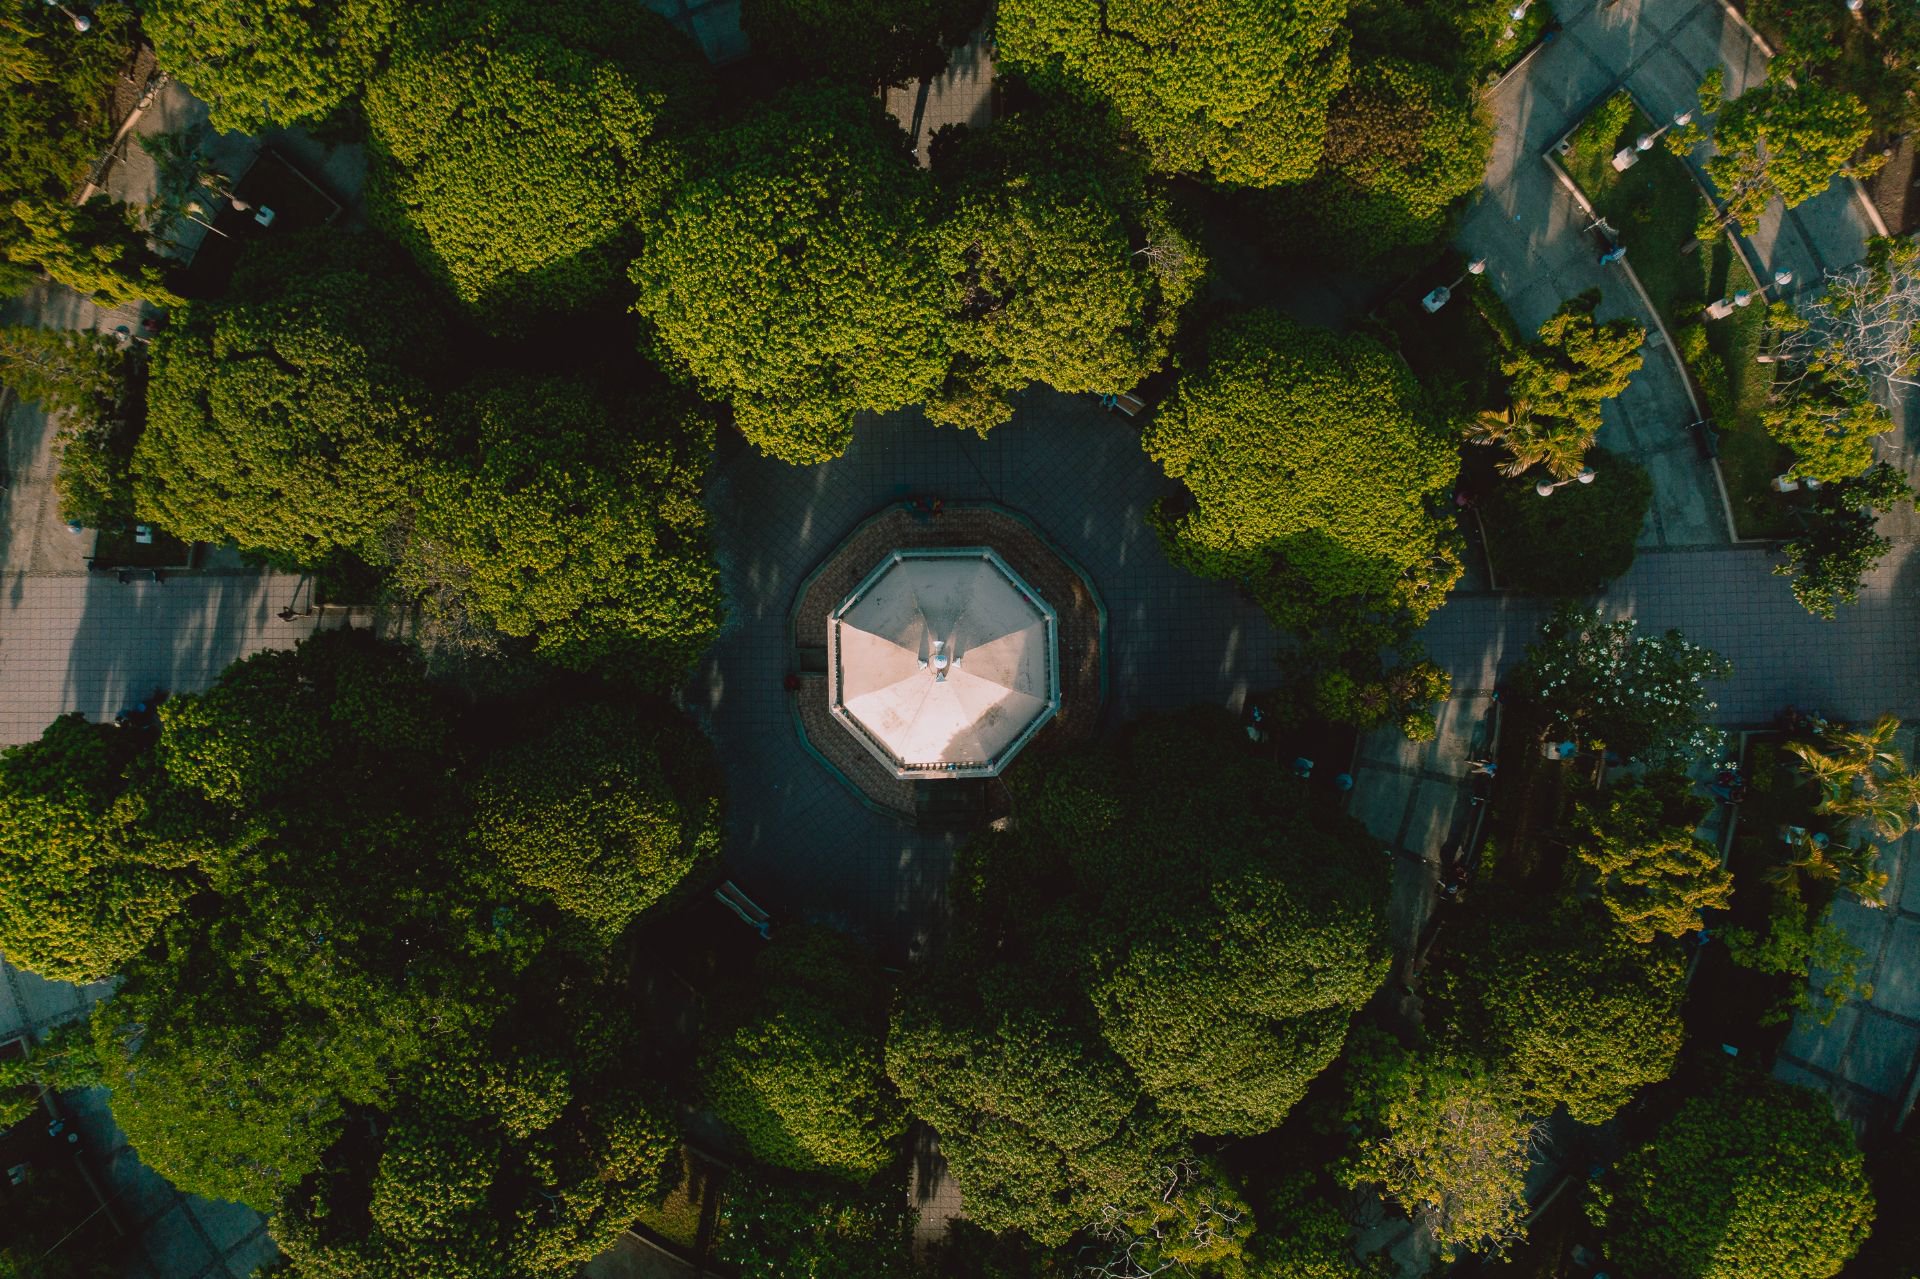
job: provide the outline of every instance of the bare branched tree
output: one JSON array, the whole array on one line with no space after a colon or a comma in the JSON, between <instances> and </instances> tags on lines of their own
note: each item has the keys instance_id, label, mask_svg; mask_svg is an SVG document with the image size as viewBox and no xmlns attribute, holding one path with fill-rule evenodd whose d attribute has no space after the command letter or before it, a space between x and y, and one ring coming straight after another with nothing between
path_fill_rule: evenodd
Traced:
<instances>
[{"instance_id":1,"label":"bare branched tree","mask_svg":"<svg viewBox=\"0 0 1920 1279\"><path fill-rule=\"evenodd\" d=\"M1251 1225L1247 1208L1195 1159L1181 1158L1156 1170L1156 1194L1152 1200L1130 1205L1108 1204L1087 1232L1091 1243L1080 1254L1079 1270L1086 1279L1149 1279L1175 1268L1185 1269L1189 1261L1237 1252L1242 1236Z\"/></svg>"},{"instance_id":2,"label":"bare branched tree","mask_svg":"<svg viewBox=\"0 0 1920 1279\"><path fill-rule=\"evenodd\" d=\"M1791 309L1776 305L1772 313L1773 355L1778 364L1776 383L1789 386L1811 376L1856 376L1892 386L1920 386L1920 345L1916 345L1915 329L1920 322L1920 246L1901 238L1874 239L1864 262L1842 271L1827 271L1825 291Z\"/></svg>"}]
</instances>

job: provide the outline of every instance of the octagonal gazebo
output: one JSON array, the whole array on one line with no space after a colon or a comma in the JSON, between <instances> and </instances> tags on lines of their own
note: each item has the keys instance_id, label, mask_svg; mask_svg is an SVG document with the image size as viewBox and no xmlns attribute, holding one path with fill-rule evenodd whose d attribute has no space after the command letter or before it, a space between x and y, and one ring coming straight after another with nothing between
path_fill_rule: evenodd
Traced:
<instances>
[{"instance_id":1,"label":"octagonal gazebo","mask_svg":"<svg viewBox=\"0 0 1920 1279\"><path fill-rule=\"evenodd\" d=\"M892 551L827 618L827 669L830 712L899 780L994 777L1061 707L1057 618L1054 611L995 551L982 547L927 547Z\"/></svg>"}]
</instances>

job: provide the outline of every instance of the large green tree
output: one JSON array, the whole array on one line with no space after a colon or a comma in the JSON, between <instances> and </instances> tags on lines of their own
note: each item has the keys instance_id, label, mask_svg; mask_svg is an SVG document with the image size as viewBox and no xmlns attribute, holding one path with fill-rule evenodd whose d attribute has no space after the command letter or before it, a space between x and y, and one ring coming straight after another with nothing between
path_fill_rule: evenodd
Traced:
<instances>
[{"instance_id":1,"label":"large green tree","mask_svg":"<svg viewBox=\"0 0 1920 1279\"><path fill-rule=\"evenodd\" d=\"M413 477L429 440L429 389L421 374L440 345L435 320L411 285L361 237L323 233L248 252L226 297L184 307L154 345L146 424L132 460L138 514L185 539L236 543L289 564L313 565L337 550L369 551L405 507Z\"/></svg>"},{"instance_id":2,"label":"large green tree","mask_svg":"<svg viewBox=\"0 0 1920 1279\"><path fill-rule=\"evenodd\" d=\"M1701 911L1727 908L1732 902L1732 877L1722 864L1719 848L1694 833L1709 805L1691 797L1692 783L1682 776L1664 775L1614 789L1604 801L1581 804L1582 838L1574 845L1575 856L1590 871L1601 903L1624 936L1636 943L1651 944L1657 935L1679 936L1701 927Z\"/></svg>"},{"instance_id":3,"label":"large green tree","mask_svg":"<svg viewBox=\"0 0 1920 1279\"><path fill-rule=\"evenodd\" d=\"M576 310L606 299L617 289L636 247L635 226L680 176L680 133L704 113L710 96L700 53L663 18L631 0L596 0L562 7L492 4L471 24L419 24L366 92L364 107L371 139L370 208L376 221L399 237L482 322L495 329L524 329L540 313Z\"/></svg>"},{"instance_id":4,"label":"large green tree","mask_svg":"<svg viewBox=\"0 0 1920 1279\"><path fill-rule=\"evenodd\" d=\"M1763 1274L1781 1279L1833 1279L1861 1246L1874 1219L1875 1205L1851 1128L1835 1117L1825 1094L1788 1086L1755 1073L1728 1069L1707 1094L1688 1099L1648 1142L1622 1158L1592 1208L1605 1233L1605 1252L1629 1279L1726 1279Z\"/></svg>"},{"instance_id":5,"label":"large green tree","mask_svg":"<svg viewBox=\"0 0 1920 1279\"><path fill-rule=\"evenodd\" d=\"M220 130L245 133L327 116L355 98L387 50L400 9L392 0L152 0L143 7L143 23L163 66L210 106L210 119Z\"/></svg>"},{"instance_id":6,"label":"large green tree","mask_svg":"<svg viewBox=\"0 0 1920 1279\"><path fill-rule=\"evenodd\" d=\"M1713 130L1714 155L1704 166L1725 210L1718 215L1710 214L1700 230L1710 235L1731 220L1750 236L1758 231L1761 218L1776 199L1790 210L1824 191L1836 176L1867 177L1880 166L1879 158L1860 164L1853 163L1873 132L1868 109L1855 95L1811 80L1796 83L1771 81L1745 93L1722 110Z\"/></svg>"},{"instance_id":7,"label":"large green tree","mask_svg":"<svg viewBox=\"0 0 1920 1279\"><path fill-rule=\"evenodd\" d=\"M718 574L710 556L701 492L711 455L713 427L701 412L670 393L636 394L620 399L577 380L510 378L477 384L448 397L440 414L436 456L421 465L410 519L393 547L397 581L423 607L423 640L437 647L489 650L502 636L529 641L536 652L558 664L581 669L613 658L640 680L671 683L718 632L722 611Z\"/></svg>"},{"instance_id":8,"label":"large green tree","mask_svg":"<svg viewBox=\"0 0 1920 1279\"><path fill-rule=\"evenodd\" d=\"M1509 384L1510 406L1503 414L1483 413L1471 435L1478 442L1503 446L1511 455L1502 472L1514 476L1542 464L1559 480L1578 475L1602 425L1602 404L1622 394L1643 362L1639 350L1647 335L1643 327L1625 318L1599 323L1594 317L1601 295L1594 289L1566 303L1539 329L1536 340L1501 362Z\"/></svg>"},{"instance_id":9,"label":"large green tree","mask_svg":"<svg viewBox=\"0 0 1920 1279\"><path fill-rule=\"evenodd\" d=\"M198 840L191 900L119 964L120 987L93 1015L93 1053L119 1123L142 1158L185 1190L260 1208L302 1273L339 1279L373 1274L501 1279L568 1275L607 1246L671 1182L676 1135L646 1080L647 1047L608 920L628 912L555 890L554 848L503 848L497 825L474 831L470 765L459 750L478 726L511 742L524 725L489 714L461 725L454 704L424 680L418 657L359 632L324 632L293 651L265 653L236 664L208 691L161 704L157 743L127 766L172 803L123 815L148 842L183 828ZM482 780L483 814L506 787L520 796L514 815L572 813L574 852L598 834L615 844L623 832L569 801L582 790L642 792L661 774L686 779L664 824L698 844L714 826L711 758L691 729L652 735L588 711L574 724L605 739L583 753L542 741L521 754L505 745ZM660 899L696 858L664 857L645 893ZM615 742L652 755L608 768L589 758ZM63 855L37 840L32 855L57 872ZM670 804L658 787L649 798L656 817Z\"/></svg>"},{"instance_id":10,"label":"large green tree","mask_svg":"<svg viewBox=\"0 0 1920 1279\"><path fill-rule=\"evenodd\" d=\"M1157 411L1142 440L1149 455L1192 496L1187 508L1162 508L1157 517L1172 558L1197 574L1246 580L1279 623L1301 632L1382 615L1404 628L1438 608L1459 571L1454 532L1440 505L1459 468L1454 434L1436 414L1403 361L1370 339L1300 325L1264 309L1228 319L1208 332L1203 357L1183 363L1175 395Z\"/></svg>"},{"instance_id":11,"label":"large green tree","mask_svg":"<svg viewBox=\"0 0 1920 1279\"><path fill-rule=\"evenodd\" d=\"M83 982L105 979L141 950L198 889L194 868L207 852L190 827L161 820L148 762L129 731L88 723L77 712L54 721L37 741L8 749L0 758L0 948L12 962L47 978Z\"/></svg>"},{"instance_id":12,"label":"large green tree","mask_svg":"<svg viewBox=\"0 0 1920 1279\"><path fill-rule=\"evenodd\" d=\"M641 708L591 704L554 713L543 732L499 749L487 759L474 791L475 844L527 894L548 899L563 913L584 923L598 945L608 943L644 912L664 902L681 882L718 858L720 840L718 786L704 742L689 725Z\"/></svg>"},{"instance_id":13,"label":"large green tree","mask_svg":"<svg viewBox=\"0 0 1920 1279\"><path fill-rule=\"evenodd\" d=\"M646 230L646 248L633 267L639 310L649 320L662 354L714 398L731 399L739 428L760 449L787 462L812 463L840 455L851 440L854 413L883 412L923 401L936 388L946 368L939 295L925 242L933 195L926 175L914 168L900 132L873 101L849 89L817 86L788 93L720 134Z\"/></svg>"},{"instance_id":14,"label":"large green tree","mask_svg":"<svg viewBox=\"0 0 1920 1279\"><path fill-rule=\"evenodd\" d=\"M1035 109L940 149L938 171L947 195L933 242L950 328L953 363L946 384L927 410L934 420L986 429L1012 415L1007 396L1036 381L1067 392L1113 393L1134 388L1164 360L1181 311L1200 283L1206 260L1162 199L1149 195L1140 162L1098 115L1083 108Z\"/></svg>"},{"instance_id":15,"label":"large green tree","mask_svg":"<svg viewBox=\"0 0 1920 1279\"><path fill-rule=\"evenodd\" d=\"M45 413L59 416L57 489L62 518L98 528L126 522L132 515L130 456L135 433L132 424L143 396L144 383L132 380L135 368L124 349L111 338L94 332L8 326L0 329L0 383L25 399L37 401Z\"/></svg>"},{"instance_id":16,"label":"large green tree","mask_svg":"<svg viewBox=\"0 0 1920 1279\"><path fill-rule=\"evenodd\" d=\"M1539 1115L1564 1104L1576 1122L1601 1124L1628 1102L1639 1089L1669 1076L1683 1040L1680 1012L1685 970L1678 952L1629 944L1592 912L1566 907L1548 912L1518 903L1496 903L1453 939L1436 968L1433 987L1446 1039L1460 1051L1484 1054L1489 1066Z\"/></svg>"},{"instance_id":17,"label":"large green tree","mask_svg":"<svg viewBox=\"0 0 1920 1279\"><path fill-rule=\"evenodd\" d=\"M1493 132L1475 96L1436 66L1396 56L1357 64L1350 81L1330 105L1324 149L1314 178L1302 186L1274 191L1264 204L1276 243L1287 251L1308 254L1335 253L1367 261L1438 238L1455 203L1479 189L1484 179Z\"/></svg>"},{"instance_id":18,"label":"large green tree","mask_svg":"<svg viewBox=\"0 0 1920 1279\"><path fill-rule=\"evenodd\" d=\"M1045 87L1061 87L1113 105L1127 125L1144 140L1156 168L1170 172L1202 172L1235 185L1270 186L1308 179L1319 163L1329 105L1349 77L1343 0L1186 0L1175 5L1158 0L1002 0L996 28L1001 58Z\"/></svg>"},{"instance_id":19,"label":"large green tree","mask_svg":"<svg viewBox=\"0 0 1920 1279\"><path fill-rule=\"evenodd\" d=\"M823 1172L859 1183L867 1181L895 1160L907 1117L884 1070L887 986L871 953L850 937L817 926L783 931L755 963L751 976L717 1002L697 1073L714 1112L740 1135L756 1158L800 1172Z\"/></svg>"},{"instance_id":20,"label":"large green tree","mask_svg":"<svg viewBox=\"0 0 1920 1279\"><path fill-rule=\"evenodd\" d=\"M797 67L808 74L843 78L862 85L905 85L911 80L937 77L946 67L953 47L963 44L979 26L987 10L986 0L741 0L740 22L756 53L781 65Z\"/></svg>"},{"instance_id":21,"label":"large green tree","mask_svg":"<svg viewBox=\"0 0 1920 1279\"><path fill-rule=\"evenodd\" d=\"M1017 781L1017 828L983 835L969 846L956 880L961 933L950 958L906 1001L889 1042L889 1069L914 1111L936 1127L977 1222L1057 1239L1094 1219L1099 1202L1140 1203L1140 1178L1177 1157L1182 1131L1248 1135L1275 1127L1340 1050L1348 1019L1384 977L1384 882L1372 844L1342 817L1312 808L1293 780L1246 754L1238 727L1223 716L1196 715L1143 724L1119 747L1064 758Z\"/></svg>"},{"instance_id":22,"label":"large green tree","mask_svg":"<svg viewBox=\"0 0 1920 1279\"><path fill-rule=\"evenodd\" d=\"M1792 589L1797 601L1809 612L1832 621L1841 605L1857 603L1862 578L1892 549L1892 541L1879 533L1877 517L1916 500L1903 472L1883 462L1856 478L1820 488L1808 503L1800 530L1780 548L1786 562L1774 567L1776 574L1793 577Z\"/></svg>"},{"instance_id":23,"label":"large green tree","mask_svg":"<svg viewBox=\"0 0 1920 1279\"><path fill-rule=\"evenodd\" d=\"M1347 1118L1354 1128L1354 1145L1340 1173L1351 1186L1380 1185L1386 1197L1430 1230L1444 1256L1501 1249L1524 1236L1525 1180L1533 1154L1534 1127L1481 1061L1406 1051L1381 1031L1358 1036L1349 1068Z\"/></svg>"}]
</instances>

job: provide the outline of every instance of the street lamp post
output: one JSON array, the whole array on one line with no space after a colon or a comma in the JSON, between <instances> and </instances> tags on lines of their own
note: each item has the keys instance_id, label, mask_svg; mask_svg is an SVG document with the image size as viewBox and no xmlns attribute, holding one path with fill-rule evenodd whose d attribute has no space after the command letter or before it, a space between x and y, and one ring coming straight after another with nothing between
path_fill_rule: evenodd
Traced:
<instances>
[{"instance_id":1,"label":"street lamp post","mask_svg":"<svg viewBox=\"0 0 1920 1279\"><path fill-rule=\"evenodd\" d=\"M1485 272L1487 265L1486 258L1477 258L1467 262L1464 274L1448 284L1438 286L1422 298L1421 305L1427 313L1432 314L1444 307L1450 299L1452 290L1465 280L1468 276L1477 276Z\"/></svg>"},{"instance_id":2,"label":"street lamp post","mask_svg":"<svg viewBox=\"0 0 1920 1279\"><path fill-rule=\"evenodd\" d=\"M1621 148L1612 159L1612 168L1621 173L1639 161L1641 155L1651 150L1660 138L1672 128L1686 126L1692 122L1692 110L1684 110L1674 114L1669 123L1649 132L1639 135L1633 146Z\"/></svg>"},{"instance_id":3,"label":"street lamp post","mask_svg":"<svg viewBox=\"0 0 1920 1279\"><path fill-rule=\"evenodd\" d=\"M92 24L92 20L89 16L76 13L59 0L44 0L48 8L57 8L69 18L76 32L84 33L90 31Z\"/></svg>"},{"instance_id":4,"label":"street lamp post","mask_svg":"<svg viewBox=\"0 0 1920 1279\"><path fill-rule=\"evenodd\" d=\"M1535 492L1542 497L1551 496L1554 491L1567 484L1576 482L1582 485L1590 485L1596 478L1596 472L1590 467L1584 467L1577 475L1557 482L1541 481L1535 485Z\"/></svg>"}]
</instances>

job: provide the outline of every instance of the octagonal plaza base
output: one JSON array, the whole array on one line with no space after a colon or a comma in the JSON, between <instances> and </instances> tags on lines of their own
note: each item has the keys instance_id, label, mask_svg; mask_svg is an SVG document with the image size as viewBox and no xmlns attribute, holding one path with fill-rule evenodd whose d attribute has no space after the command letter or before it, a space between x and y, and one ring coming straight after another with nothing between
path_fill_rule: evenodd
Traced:
<instances>
[{"instance_id":1,"label":"octagonal plaza base","mask_svg":"<svg viewBox=\"0 0 1920 1279\"><path fill-rule=\"evenodd\" d=\"M1105 611L1090 580L1020 515L987 503L949 503L938 516L907 503L890 505L861 524L801 583L790 619L798 686L793 699L796 727L807 750L871 807L926 826L976 826L1005 812L1005 792L997 777L900 778L834 714L828 678L830 617L894 552L928 548L988 548L1052 609L1057 619L1058 709L1021 751L1027 754L1047 752L1090 736L1098 724L1105 693Z\"/></svg>"}]
</instances>

